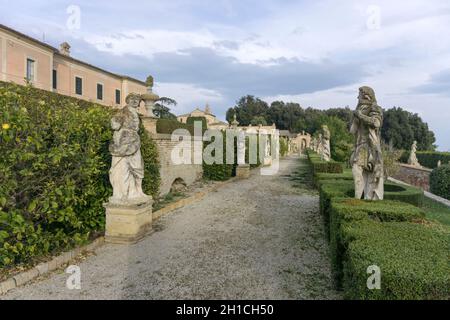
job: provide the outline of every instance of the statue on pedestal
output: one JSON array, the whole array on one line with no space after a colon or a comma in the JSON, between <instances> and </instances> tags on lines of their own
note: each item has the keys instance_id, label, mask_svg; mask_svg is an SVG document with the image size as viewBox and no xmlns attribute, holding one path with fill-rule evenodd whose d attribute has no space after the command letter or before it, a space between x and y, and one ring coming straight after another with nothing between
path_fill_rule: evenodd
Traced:
<instances>
[{"instance_id":1,"label":"statue on pedestal","mask_svg":"<svg viewBox=\"0 0 450 320\"><path fill-rule=\"evenodd\" d=\"M414 141L411 147L410 155L409 156L408 160L408 164L413 166L420 167L422 167L421 166L418 160L416 155L417 149L417 141Z\"/></svg>"},{"instance_id":2,"label":"statue on pedestal","mask_svg":"<svg viewBox=\"0 0 450 320\"><path fill-rule=\"evenodd\" d=\"M109 204L128 205L135 205L148 202L152 198L142 192L142 182L144 175L144 165L140 148L141 146L139 132L139 125L140 121L137 110L142 99L140 95L133 93L127 96L126 101L127 105L114 116L111 120L111 126L114 131L113 139L109 147L109 150L112 156L112 163L110 171L110 181L113 188L113 195L109 200Z\"/></svg>"},{"instance_id":3,"label":"statue on pedestal","mask_svg":"<svg viewBox=\"0 0 450 320\"><path fill-rule=\"evenodd\" d=\"M358 104L354 114L350 132L355 135L356 139L353 153L350 159L355 185L355 197L360 200L364 193L364 199L371 200L382 200L384 196L384 184L383 161L381 146L381 138L380 133L383 120L382 108L378 106L374 91L372 88L364 86L359 89Z\"/></svg>"}]
</instances>

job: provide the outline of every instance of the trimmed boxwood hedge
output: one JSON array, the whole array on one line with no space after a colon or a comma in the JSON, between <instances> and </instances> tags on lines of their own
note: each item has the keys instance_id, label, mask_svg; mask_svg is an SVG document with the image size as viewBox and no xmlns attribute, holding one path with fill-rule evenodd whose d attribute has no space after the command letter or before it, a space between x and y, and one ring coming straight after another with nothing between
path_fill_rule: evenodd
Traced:
<instances>
[{"instance_id":1,"label":"trimmed boxwood hedge","mask_svg":"<svg viewBox=\"0 0 450 320\"><path fill-rule=\"evenodd\" d=\"M433 169L437 167L438 161L442 161L441 162L442 165L447 164L450 162L450 152L427 151L418 151L416 154L418 160L421 165L427 168ZM400 159L401 162L406 163L407 163L409 156L410 152L409 151L405 151Z\"/></svg>"},{"instance_id":2,"label":"trimmed boxwood hedge","mask_svg":"<svg viewBox=\"0 0 450 320\"><path fill-rule=\"evenodd\" d=\"M425 216L424 211L410 204L397 201L369 201L346 198L332 198L330 205L329 228L329 234L331 254L331 259L335 276L338 286L341 284L342 276L342 256L346 249L342 241L342 232L341 227L346 223L352 223L359 220L370 219L385 222L422 220Z\"/></svg>"},{"instance_id":3,"label":"trimmed boxwood hedge","mask_svg":"<svg viewBox=\"0 0 450 320\"><path fill-rule=\"evenodd\" d=\"M430 175L430 191L434 194L450 200L450 165L447 164L433 170Z\"/></svg>"},{"instance_id":4,"label":"trimmed boxwood hedge","mask_svg":"<svg viewBox=\"0 0 450 320\"><path fill-rule=\"evenodd\" d=\"M329 240L333 270L337 286L343 288L345 297L351 299L450 299L450 230L431 223L424 219L424 212L420 209L423 199L423 190L389 182L385 183L385 201L368 201L354 199L354 183L347 170L344 174L334 174L315 173L315 180L320 192L320 210L324 218ZM381 268L381 290L368 290L367 285L367 268L373 264Z\"/></svg>"},{"instance_id":5,"label":"trimmed boxwood hedge","mask_svg":"<svg viewBox=\"0 0 450 320\"><path fill-rule=\"evenodd\" d=\"M439 227L407 222L379 222L367 219L345 223L342 229L342 241L346 249L343 260L343 282L344 296L349 299L403 299L417 299L450 300L450 232ZM367 268L372 265L377 265L381 271L381 290L368 290L367 285Z\"/></svg>"},{"instance_id":6,"label":"trimmed boxwood hedge","mask_svg":"<svg viewBox=\"0 0 450 320\"><path fill-rule=\"evenodd\" d=\"M328 180L320 180L319 182L320 190L319 188L320 196L320 210L324 217L326 222L328 222L330 203L331 199L335 197L341 197L354 198L354 183L350 180L341 180L332 179ZM416 188L397 184L389 182L386 182L384 186L385 190L384 196L385 200L396 200L411 204L418 207L422 206L423 200L423 190Z\"/></svg>"},{"instance_id":7,"label":"trimmed boxwood hedge","mask_svg":"<svg viewBox=\"0 0 450 320\"><path fill-rule=\"evenodd\" d=\"M342 174L343 172L343 164L332 160L328 162L327 161L323 161L321 160L319 155L316 153L310 150L307 151L308 158L310 161L313 169L313 173L315 174L322 173L331 173Z\"/></svg>"}]
</instances>

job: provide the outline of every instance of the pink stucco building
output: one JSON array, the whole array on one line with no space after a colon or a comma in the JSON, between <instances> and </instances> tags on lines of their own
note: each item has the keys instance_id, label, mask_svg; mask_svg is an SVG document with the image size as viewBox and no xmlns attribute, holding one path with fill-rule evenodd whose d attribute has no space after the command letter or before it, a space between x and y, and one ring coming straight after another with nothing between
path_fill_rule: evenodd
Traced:
<instances>
[{"instance_id":1,"label":"pink stucco building","mask_svg":"<svg viewBox=\"0 0 450 320\"><path fill-rule=\"evenodd\" d=\"M110 72L76 59L70 56L70 46L66 43L62 43L59 50L43 42L37 40L10 28L0 24L0 81L10 81L22 85L26 83L26 79L38 88L47 90L105 105L116 106L124 105L126 96L131 92L142 94L147 91L146 84L139 80Z\"/></svg>"}]
</instances>

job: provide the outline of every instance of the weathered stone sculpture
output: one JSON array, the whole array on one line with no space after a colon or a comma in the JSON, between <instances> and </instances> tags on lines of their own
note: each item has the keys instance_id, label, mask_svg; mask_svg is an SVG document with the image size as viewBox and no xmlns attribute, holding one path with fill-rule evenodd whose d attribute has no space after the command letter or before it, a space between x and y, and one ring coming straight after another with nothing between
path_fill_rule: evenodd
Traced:
<instances>
[{"instance_id":1,"label":"weathered stone sculpture","mask_svg":"<svg viewBox=\"0 0 450 320\"><path fill-rule=\"evenodd\" d=\"M384 196L383 158L382 156L380 130L381 130L383 118L382 109L377 103L374 91L372 88L364 86L359 89L358 104L355 111L350 131L356 137L354 150L350 160L355 184L355 197L360 200L364 193L364 199L371 200L382 200Z\"/></svg>"},{"instance_id":2,"label":"weathered stone sculpture","mask_svg":"<svg viewBox=\"0 0 450 320\"><path fill-rule=\"evenodd\" d=\"M322 145L321 154L321 159L325 161L330 161L331 159L330 140L330 132L327 126L328 125L323 125L322 128L322 138L321 147Z\"/></svg>"},{"instance_id":3,"label":"weathered stone sculpture","mask_svg":"<svg viewBox=\"0 0 450 320\"><path fill-rule=\"evenodd\" d=\"M109 146L109 150L112 156L112 165L110 171L110 181L113 187L113 195L109 201L110 203L123 204L137 204L146 202L151 198L143 193L142 188L142 182L144 175L144 165L140 150L139 119L137 109L141 100L140 96L136 94L130 94L126 99L127 105L117 114L111 119L111 126L114 131L113 140Z\"/></svg>"},{"instance_id":4,"label":"weathered stone sculpture","mask_svg":"<svg viewBox=\"0 0 450 320\"><path fill-rule=\"evenodd\" d=\"M408 164L413 166L420 167L422 167L421 166L418 160L416 155L417 149L417 141L414 141L411 147L410 155L409 156L408 160Z\"/></svg>"},{"instance_id":5,"label":"weathered stone sculpture","mask_svg":"<svg viewBox=\"0 0 450 320\"><path fill-rule=\"evenodd\" d=\"M112 163L110 171L110 181L113 188L113 194L108 203L104 205L106 209L106 224L105 237L106 241L117 243L132 243L137 241L143 237L151 228L152 218L152 206L153 202L152 197L145 194L142 190L142 182L144 175L144 165L140 149L141 146L139 132L139 118L137 109L141 100L141 96L137 94L130 94L126 99L127 105L114 116L111 121L111 126L114 132L112 141L110 145L109 150L112 156Z\"/></svg>"},{"instance_id":6,"label":"weathered stone sculpture","mask_svg":"<svg viewBox=\"0 0 450 320\"><path fill-rule=\"evenodd\" d=\"M316 152L321 156L323 152L323 140L322 133L319 133L318 137L316 141Z\"/></svg>"}]
</instances>

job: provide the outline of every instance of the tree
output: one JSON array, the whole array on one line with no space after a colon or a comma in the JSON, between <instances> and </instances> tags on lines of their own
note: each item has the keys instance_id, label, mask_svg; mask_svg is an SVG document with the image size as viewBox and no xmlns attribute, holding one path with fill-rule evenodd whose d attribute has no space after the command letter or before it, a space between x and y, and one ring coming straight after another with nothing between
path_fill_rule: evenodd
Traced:
<instances>
[{"instance_id":1,"label":"tree","mask_svg":"<svg viewBox=\"0 0 450 320\"><path fill-rule=\"evenodd\" d=\"M169 106L176 106L177 102L173 99L166 97L162 97L155 103L153 113L154 111L155 116L156 116L163 119L176 119L176 117L172 112L171 114Z\"/></svg>"},{"instance_id":2,"label":"tree","mask_svg":"<svg viewBox=\"0 0 450 320\"><path fill-rule=\"evenodd\" d=\"M258 98L251 95L248 95L243 97L239 100L234 108L230 108L227 112L226 117L227 121L229 122L233 121L234 113L236 113L237 120L241 126L247 126L251 123L252 119L256 116L265 116L269 107L267 103Z\"/></svg>"},{"instance_id":3,"label":"tree","mask_svg":"<svg viewBox=\"0 0 450 320\"><path fill-rule=\"evenodd\" d=\"M255 126L260 125L267 126L267 122L264 116L255 116L251 121L251 125L257 125Z\"/></svg>"},{"instance_id":4,"label":"tree","mask_svg":"<svg viewBox=\"0 0 450 320\"><path fill-rule=\"evenodd\" d=\"M409 150L414 140L417 141L418 149L426 151L433 151L435 148L434 144L435 140L435 137L433 132L429 130L427 123L424 123L418 114L414 114L400 108L395 107L384 111L384 119L381 133L383 139L397 149Z\"/></svg>"}]
</instances>

